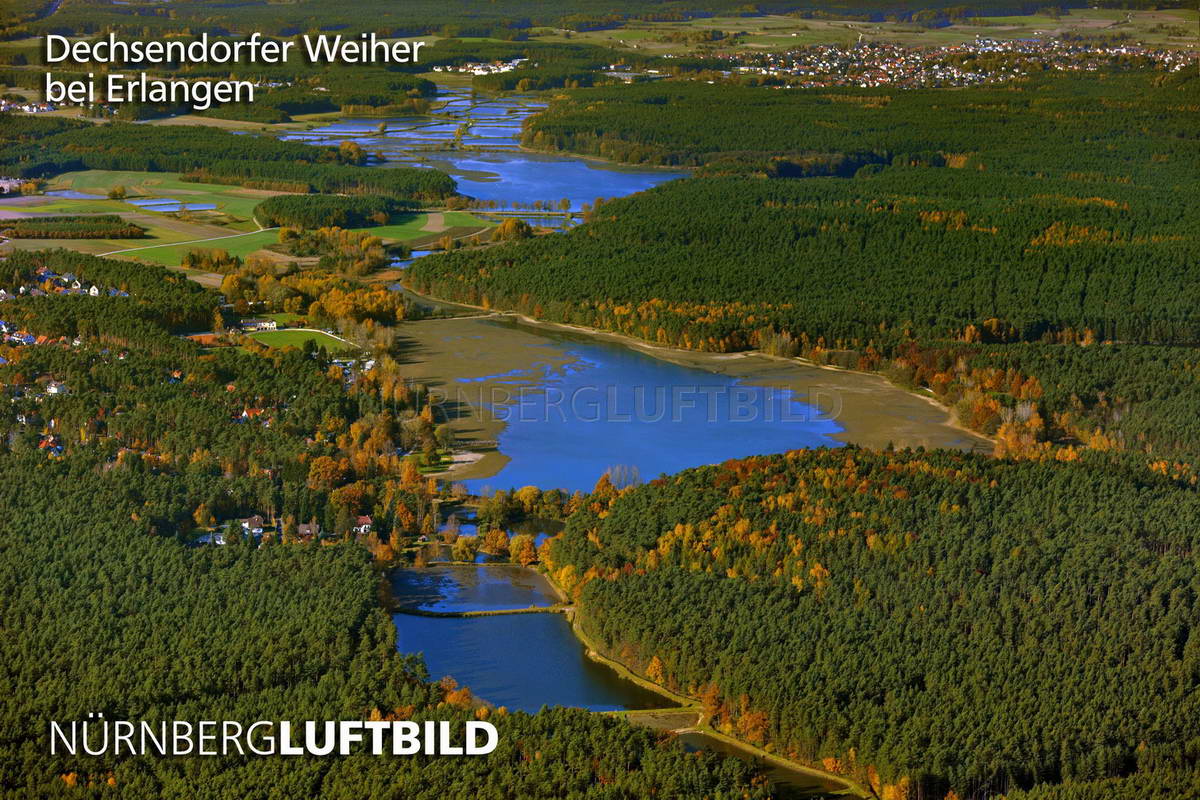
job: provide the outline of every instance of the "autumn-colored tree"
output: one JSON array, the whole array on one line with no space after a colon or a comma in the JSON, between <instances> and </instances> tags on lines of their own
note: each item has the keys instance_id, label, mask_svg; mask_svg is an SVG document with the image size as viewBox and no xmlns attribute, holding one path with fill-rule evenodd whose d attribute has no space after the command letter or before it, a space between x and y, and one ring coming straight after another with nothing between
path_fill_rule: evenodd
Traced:
<instances>
[{"instance_id":1,"label":"autumn-colored tree","mask_svg":"<svg viewBox=\"0 0 1200 800\"><path fill-rule=\"evenodd\" d=\"M295 516L291 514L286 514L283 521L282 536L283 542L288 543L295 542L298 538L298 528Z\"/></svg>"},{"instance_id":2,"label":"autumn-colored tree","mask_svg":"<svg viewBox=\"0 0 1200 800\"><path fill-rule=\"evenodd\" d=\"M593 495L604 500L613 500L617 495L617 491L613 484L608 472L605 472L598 480L593 490Z\"/></svg>"},{"instance_id":3,"label":"autumn-colored tree","mask_svg":"<svg viewBox=\"0 0 1200 800\"><path fill-rule=\"evenodd\" d=\"M467 709L471 707L474 701L471 691L468 687L463 686L456 688L445 693L444 700L447 704L463 709Z\"/></svg>"},{"instance_id":4,"label":"autumn-colored tree","mask_svg":"<svg viewBox=\"0 0 1200 800\"><path fill-rule=\"evenodd\" d=\"M197 527L202 528L210 528L216 525L217 521L206 503L201 503L196 509L193 514L193 519Z\"/></svg>"},{"instance_id":5,"label":"autumn-colored tree","mask_svg":"<svg viewBox=\"0 0 1200 800\"><path fill-rule=\"evenodd\" d=\"M409 509L407 505L401 503L396 506L395 517L394 530L401 533L410 534L415 533L417 528L417 521L413 512Z\"/></svg>"},{"instance_id":6,"label":"autumn-colored tree","mask_svg":"<svg viewBox=\"0 0 1200 800\"><path fill-rule=\"evenodd\" d=\"M513 495L516 500L519 501L523 510L527 514L532 514L538 506L541 499L542 493L539 487L535 486L526 486L517 490Z\"/></svg>"},{"instance_id":7,"label":"autumn-colored tree","mask_svg":"<svg viewBox=\"0 0 1200 800\"><path fill-rule=\"evenodd\" d=\"M537 561L538 556L535 544L535 537L528 534L522 534L512 538L509 544L512 559L523 566L528 566Z\"/></svg>"},{"instance_id":8,"label":"autumn-colored tree","mask_svg":"<svg viewBox=\"0 0 1200 800\"><path fill-rule=\"evenodd\" d=\"M697 695L702 707L704 716L709 719L713 720L721 716L723 709L723 705L719 686L714 682L710 682L703 685L700 689Z\"/></svg>"},{"instance_id":9,"label":"autumn-colored tree","mask_svg":"<svg viewBox=\"0 0 1200 800\"><path fill-rule=\"evenodd\" d=\"M743 710L738 716L736 723L736 730L740 738L755 744L761 743L765 740L768 730L769 719L765 713L760 711ZM743 707L747 699L743 697Z\"/></svg>"},{"instance_id":10,"label":"autumn-colored tree","mask_svg":"<svg viewBox=\"0 0 1200 800\"><path fill-rule=\"evenodd\" d=\"M648 679L657 684L663 684L665 680L664 669L663 664L659 656L655 655L651 659L647 666L645 671Z\"/></svg>"},{"instance_id":11,"label":"autumn-colored tree","mask_svg":"<svg viewBox=\"0 0 1200 800\"><path fill-rule=\"evenodd\" d=\"M452 546L451 552L453 561L466 562L474 562L479 542L478 537L459 537Z\"/></svg>"},{"instance_id":12,"label":"autumn-colored tree","mask_svg":"<svg viewBox=\"0 0 1200 800\"><path fill-rule=\"evenodd\" d=\"M492 236L493 241L510 241L529 238L533 235L533 229L527 222L517 217L511 217L506 219L493 231Z\"/></svg>"},{"instance_id":13,"label":"autumn-colored tree","mask_svg":"<svg viewBox=\"0 0 1200 800\"><path fill-rule=\"evenodd\" d=\"M344 141L339 144L338 151L338 157L340 162L356 165L360 165L364 163L366 159L366 154L361 145L354 141Z\"/></svg>"},{"instance_id":14,"label":"autumn-colored tree","mask_svg":"<svg viewBox=\"0 0 1200 800\"><path fill-rule=\"evenodd\" d=\"M403 462L401 473L401 483L406 486L411 487L417 486L421 481L421 476L419 468L413 459L409 458Z\"/></svg>"},{"instance_id":15,"label":"autumn-colored tree","mask_svg":"<svg viewBox=\"0 0 1200 800\"><path fill-rule=\"evenodd\" d=\"M481 548L485 552L495 555L503 555L508 553L509 547L509 540L507 534L501 529L497 528L493 528L485 534Z\"/></svg>"},{"instance_id":16,"label":"autumn-colored tree","mask_svg":"<svg viewBox=\"0 0 1200 800\"><path fill-rule=\"evenodd\" d=\"M330 495L330 503L336 506L343 507L356 514L360 514L369 511L374 499L374 485L364 481L357 481L332 491Z\"/></svg>"},{"instance_id":17,"label":"autumn-colored tree","mask_svg":"<svg viewBox=\"0 0 1200 800\"><path fill-rule=\"evenodd\" d=\"M315 490L331 490L343 480L345 473L343 466L340 462L329 456L319 456L310 463L307 482L309 488Z\"/></svg>"}]
</instances>

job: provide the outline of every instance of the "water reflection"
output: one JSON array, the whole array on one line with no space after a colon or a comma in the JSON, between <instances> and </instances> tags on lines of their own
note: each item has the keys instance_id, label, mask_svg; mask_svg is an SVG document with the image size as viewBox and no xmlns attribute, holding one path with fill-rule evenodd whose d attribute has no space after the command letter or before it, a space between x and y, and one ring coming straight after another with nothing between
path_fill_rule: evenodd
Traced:
<instances>
[{"instance_id":1,"label":"water reflection","mask_svg":"<svg viewBox=\"0 0 1200 800\"><path fill-rule=\"evenodd\" d=\"M423 653L431 677L435 680L448 675L488 702L534 713L546 704L576 707L597 711L664 707L668 703L661 697L619 677L614 671L587 658L583 645L576 639L564 614L535 613L478 617L434 618L400 614L394 615L400 651Z\"/></svg>"},{"instance_id":2,"label":"water reflection","mask_svg":"<svg viewBox=\"0 0 1200 800\"><path fill-rule=\"evenodd\" d=\"M809 798L829 796L844 791L845 787L838 782L822 778L799 770L789 769L773 762L754 758L744 750L715 737L695 730L680 734L677 738L687 750L696 751L702 750L740 758L756 765L772 782L778 789L776 796L782 798Z\"/></svg>"},{"instance_id":3,"label":"water reflection","mask_svg":"<svg viewBox=\"0 0 1200 800\"><path fill-rule=\"evenodd\" d=\"M559 334L546 334L549 342L534 347L556 347L574 358L566 369L553 370L543 361L528 373L524 382L477 384L458 382L455 397L485 407L507 423L499 436L500 450L512 459L494 477L465 481L470 492L530 485L587 491L607 469L619 465L644 479L726 459L805 447L841 446L832 436L843 428L789 389L746 385L737 379L664 361L623 346Z\"/></svg>"},{"instance_id":4,"label":"water reflection","mask_svg":"<svg viewBox=\"0 0 1200 800\"><path fill-rule=\"evenodd\" d=\"M517 565L502 564L490 566L453 565L394 570L392 576L393 596L402 608L426 611L455 612L507 610L551 606L558 602L557 596L545 577L534 571Z\"/></svg>"}]
</instances>

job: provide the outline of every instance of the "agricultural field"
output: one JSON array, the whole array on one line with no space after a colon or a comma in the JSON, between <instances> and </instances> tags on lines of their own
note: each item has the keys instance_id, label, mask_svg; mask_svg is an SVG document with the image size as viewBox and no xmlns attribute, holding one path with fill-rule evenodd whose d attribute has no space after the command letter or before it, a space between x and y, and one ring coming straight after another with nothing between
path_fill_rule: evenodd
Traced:
<instances>
[{"instance_id":1,"label":"agricultural field","mask_svg":"<svg viewBox=\"0 0 1200 800\"><path fill-rule=\"evenodd\" d=\"M253 209L264 198L278 193L225 186L181 181L176 173L156 173L104 170L90 170L60 174L46 186L46 192L66 192L73 196L41 195L0 199L0 217L36 214L76 215L85 214L115 214L147 230L141 239L63 239L55 241L56 246L91 254L108 254L135 248L147 250L153 261L175 267L183 251L172 245L256 232L259 226L253 220ZM109 189L124 185L126 192L125 200L107 200ZM36 249L36 243L30 239L5 243L15 249ZM176 204L138 205L153 199L176 200ZM240 248L246 243L233 239L230 244ZM262 247L260 242L245 252L252 252Z\"/></svg>"}]
</instances>

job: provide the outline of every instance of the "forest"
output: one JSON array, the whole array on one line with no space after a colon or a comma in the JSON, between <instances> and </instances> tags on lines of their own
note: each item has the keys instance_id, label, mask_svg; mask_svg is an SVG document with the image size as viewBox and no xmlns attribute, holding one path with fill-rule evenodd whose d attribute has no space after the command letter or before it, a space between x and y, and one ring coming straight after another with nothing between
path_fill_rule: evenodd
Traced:
<instances>
[{"instance_id":1,"label":"forest","mask_svg":"<svg viewBox=\"0 0 1200 800\"><path fill-rule=\"evenodd\" d=\"M403 207L401 202L389 197L368 196L294 195L281 195L266 199L255 207L254 214L259 223L269 227L288 226L298 228L342 227L342 228L384 224Z\"/></svg>"},{"instance_id":2,"label":"forest","mask_svg":"<svg viewBox=\"0 0 1200 800\"><path fill-rule=\"evenodd\" d=\"M547 112L532 119L522 142L537 149L561 149L633 163L706 167L709 173L747 172L783 177L852 173L864 164L912 163L1009 173L1056 176L1078 173L1081 181L1103 182L1101 175L1137 182L1194 181L1196 133L1193 108L1200 91L1200 79L1187 71L1171 74L1148 71L1104 72L1087 76L1032 76L1024 80L954 92L937 89L837 88L781 91L764 86L678 81L583 89L556 96Z\"/></svg>"},{"instance_id":3,"label":"forest","mask_svg":"<svg viewBox=\"0 0 1200 800\"><path fill-rule=\"evenodd\" d=\"M29 296L5 302L5 322L38 333L37 344L0 347L0 393L12 402L1 440L0 593L6 598L0 650L4 747L0 749L0 797L75 796L197 797L302 796L356 799L380 791L411 797L521 796L530 798L677 796L767 798L767 785L741 760L692 755L620 720L562 708L529 715L484 707L453 681L430 682L419 656L396 653L395 628L381 602L381 566L432 522L430 499L442 490L393 455L400 444L416 449L433 428L423 388L405 380L388 358L348 390L323 353L311 349L221 348L208 352L169 331L198 324L185 313L215 313L217 296L162 268L59 251L14 253L0 278L6 289L40 275L69 273L126 290L129 297ZM69 757L48 754L46 720L81 720L94 711L111 720L491 719L500 729L500 748L482 759L357 757L322 759ZM280 522L257 548L228 525L226 547L199 546L197 535L254 512ZM374 513L380 531L355 542L349 523L360 513ZM301 542L297 522L312 522L330 535Z\"/></svg>"},{"instance_id":4,"label":"forest","mask_svg":"<svg viewBox=\"0 0 1200 800\"><path fill-rule=\"evenodd\" d=\"M145 237L145 229L135 224L125 221L117 214L101 214L97 215L53 215L0 221L0 235L10 238L33 239L134 239Z\"/></svg>"},{"instance_id":5,"label":"forest","mask_svg":"<svg viewBox=\"0 0 1200 800\"><path fill-rule=\"evenodd\" d=\"M557 800L564 797L708 796L718 798L768 797L748 766L736 759L698 758L618 719L563 709L528 715L476 707L469 695L448 682L430 683L419 657L396 653L395 627L378 603L379 577L366 550L355 545L185 547L151 522L185 508L202 492L224 493L230 480L146 467L135 458L108 465L96 452L47 463L44 456L4 453L0 458L6 478L0 490L0 505L9 510L0 523L0 589L7 598L0 642L5 747L0 748L0 798L113 796L244 798L250 796L361 798L375 792L414 798L512 796ZM89 712L104 712L108 720L240 720L371 719L456 720L487 717L500 729L498 750L478 759L444 757L160 758L49 756L45 720L84 719Z\"/></svg>"},{"instance_id":6,"label":"forest","mask_svg":"<svg viewBox=\"0 0 1200 800\"><path fill-rule=\"evenodd\" d=\"M979 172L896 167L856 179L765 180L749 178L698 178L673 182L593 209L588 224L563 235L424 259L410 269L414 286L439 296L525 311L538 307L555 317L611 327L652 340L719 352L752 346L756 330L770 327L814 340L824 337L829 347L878 345L909 338L965 338L967 326L988 327L1000 341L1038 341L1066 330L1092 331L1097 339L1163 344L1200 342L1199 285L1186 270L1200 255L1193 225L1195 208L1163 190L1116 185L1093 197L1070 183Z\"/></svg>"},{"instance_id":7,"label":"forest","mask_svg":"<svg viewBox=\"0 0 1200 800\"><path fill-rule=\"evenodd\" d=\"M613 654L672 687L696 696L724 730L867 781L884 797L1139 797L1136 786L1195 785L1200 647L1195 520L1200 513L1196 486L1095 453L1072 463L999 460L947 451L869 451L847 448L743 459L691 470L619 492L604 479L542 557L578 600L585 628ZM1112 793L1074 794L1076 785L1114 786Z\"/></svg>"},{"instance_id":8,"label":"forest","mask_svg":"<svg viewBox=\"0 0 1200 800\"><path fill-rule=\"evenodd\" d=\"M274 66L247 64L237 67L238 74L265 82L283 84L274 88L260 87L252 103L220 105L200 113L204 116L272 124L291 121L295 115L327 113L367 116L393 116L425 113L429 107L429 100L436 92L436 85L428 80L379 68L357 66L353 68L336 64L320 69L312 65L292 64ZM194 112L189 106L176 108L126 103L117 108L117 117L123 119L144 119ZM220 78L228 74L208 65L194 65L162 74Z\"/></svg>"}]
</instances>

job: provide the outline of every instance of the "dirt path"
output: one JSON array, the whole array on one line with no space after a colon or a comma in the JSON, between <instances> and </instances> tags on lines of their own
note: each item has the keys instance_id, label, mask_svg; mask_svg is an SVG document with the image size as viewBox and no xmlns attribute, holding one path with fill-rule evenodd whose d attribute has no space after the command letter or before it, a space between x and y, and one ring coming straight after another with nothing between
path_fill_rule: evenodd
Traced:
<instances>
[{"instance_id":1,"label":"dirt path","mask_svg":"<svg viewBox=\"0 0 1200 800\"><path fill-rule=\"evenodd\" d=\"M427 221L422 230L427 232L438 233L445 231L447 227L445 221L445 215L441 212L432 212L427 215Z\"/></svg>"}]
</instances>

